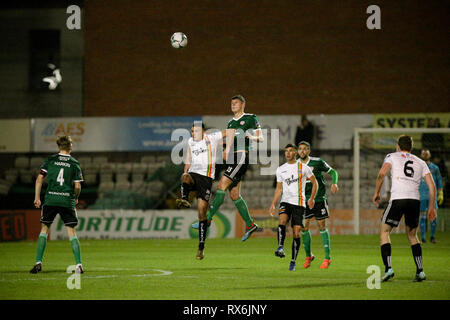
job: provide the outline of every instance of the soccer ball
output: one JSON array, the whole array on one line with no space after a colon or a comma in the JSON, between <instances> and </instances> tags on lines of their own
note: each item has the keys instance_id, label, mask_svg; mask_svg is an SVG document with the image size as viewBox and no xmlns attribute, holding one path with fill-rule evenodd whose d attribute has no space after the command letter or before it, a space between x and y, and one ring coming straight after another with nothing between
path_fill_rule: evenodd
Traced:
<instances>
[{"instance_id":1,"label":"soccer ball","mask_svg":"<svg viewBox=\"0 0 450 320\"><path fill-rule=\"evenodd\" d=\"M170 40L173 47L179 49L177 48L182 48L187 46L187 41L188 43L187 37L184 33L180 32L177 32L172 35Z\"/></svg>"}]
</instances>

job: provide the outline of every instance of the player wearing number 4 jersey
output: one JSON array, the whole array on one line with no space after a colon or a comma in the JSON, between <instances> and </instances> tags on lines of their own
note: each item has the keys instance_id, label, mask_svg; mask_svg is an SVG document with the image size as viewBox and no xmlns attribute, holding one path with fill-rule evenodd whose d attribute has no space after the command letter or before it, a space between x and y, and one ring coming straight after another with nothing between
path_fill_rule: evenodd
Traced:
<instances>
[{"instance_id":1,"label":"player wearing number 4 jersey","mask_svg":"<svg viewBox=\"0 0 450 320\"><path fill-rule=\"evenodd\" d=\"M70 136L63 136L58 138L57 142L60 152L47 158L41 168L35 184L35 197L34 204L36 208L40 208L41 204L40 196L43 179L47 176L48 186L45 195L45 201L41 213L41 232L38 239L38 243L35 266L30 271L30 273L39 273L42 269L42 261L47 241L50 226L58 213L66 226L76 263L76 273L83 273L81 261L81 251L80 244L74 229L78 223L77 213L75 208L81 191L81 183L83 179L79 162L70 155L72 148L72 141Z\"/></svg>"},{"instance_id":2,"label":"player wearing number 4 jersey","mask_svg":"<svg viewBox=\"0 0 450 320\"><path fill-rule=\"evenodd\" d=\"M436 216L434 204L435 196L435 185L429 169L427 165L424 161L410 153L412 149L413 143L411 136L402 135L398 138L397 145L397 152L393 153L387 155L377 177L375 192L373 198L373 202L377 207L380 200L379 193L385 177L390 170L392 180L390 201L382 216L380 232L381 252L383 262L385 266L385 274L382 279L383 282L388 280L394 277L394 272L391 265L391 244L389 235L393 228L397 227L403 215L405 215L406 234L411 245L412 253L416 266L416 273L414 281L423 281L426 277L423 270L422 251L420 243L417 237L417 228L419 223L420 209L420 202L419 185L422 177L429 188L429 203L427 215L429 220L433 221Z\"/></svg>"}]
</instances>

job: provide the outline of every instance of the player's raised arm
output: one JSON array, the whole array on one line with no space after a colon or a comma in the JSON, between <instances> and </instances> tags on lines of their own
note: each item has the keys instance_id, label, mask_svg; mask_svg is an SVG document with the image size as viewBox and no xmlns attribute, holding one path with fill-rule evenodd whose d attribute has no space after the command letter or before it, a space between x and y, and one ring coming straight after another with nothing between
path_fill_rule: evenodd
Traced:
<instances>
[{"instance_id":1,"label":"player's raised arm","mask_svg":"<svg viewBox=\"0 0 450 320\"><path fill-rule=\"evenodd\" d=\"M45 176L41 173L39 173L36 180L35 185L35 195L34 204L36 208L40 208L41 204L40 196L41 192L42 185L44 177Z\"/></svg>"},{"instance_id":2,"label":"player's raised arm","mask_svg":"<svg viewBox=\"0 0 450 320\"><path fill-rule=\"evenodd\" d=\"M314 175L311 175L307 180L311 181L311 182L313 186L312 190L311 195L308 201L308 205L310 209L314 209L313 208L315 204L315 202L314 200L317 192L318 186L317 180Z\"/></svg>"},{"instance_id":3,"label":"player's raised arm","mask_svg":"<svg viewBox=\"0 0 450 320\"><path fill-rule=\"evenodd\" d=\"M282 194L282 182L277 182L275 191L274 192L273 200L269 209L269 212L272 217L274 216L273 213L274 213L276 204L279 200Z\"/></svg>"},{"instance_id":4,"label":"player's raised arm","mask_svg":"<svg viewBox=\"0 0 450 320\"><path fill-rule=\"evenodd\" d=\"M380 190L382 185L384 181L385 176L387 175L391 168L391 164L387 162L385 162L381 168L378 174L376 181L376 185L375 190L372 201L377 207L380 200Z\"/></svg>"},{"instance_id":5,"label":"player's raised arm","mask_svg":"<svg viewBox=\"0 0 450 320\"><path fill-rule=\"evenodd\" d=\"M81 192L81 182L77 181L75 182L74 183L74 192L75 204L78 204L78 199Z\"/></svg>"},{"instance_id":6,"label":"player's raised arm","mask_svg":"<svg viewBox=\"0 0 450 320\"><path fill-rule=\"evenodd\" d=\"M427 184L429 191L429 200L428 211L427 215L430 222L432 222L436 217L435 203L436 191L434 182L431 173L427 173L424 177L425 183Z\"/></svg>"}]
</instances>

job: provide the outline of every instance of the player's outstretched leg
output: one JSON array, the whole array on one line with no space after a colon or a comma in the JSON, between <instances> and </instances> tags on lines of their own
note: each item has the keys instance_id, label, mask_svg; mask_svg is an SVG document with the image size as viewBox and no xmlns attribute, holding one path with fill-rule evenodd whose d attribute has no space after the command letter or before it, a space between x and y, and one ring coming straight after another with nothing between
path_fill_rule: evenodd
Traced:
<instances>
[{"instance_id":1,"label":"player's outstretched leg","mask_svg":"<svg viewBox=\"0 0 450 320\"><path fill-rule=\"evenodd\" d=\"M324 228L326 229L320 230L320 233L322 241L324 248L325 254L325 258L321 266L319 267L322 269L327 269L329 266L331 262L330 251L330 238L329 234L328 229Z\"/></svg>"},{"instance_id":2,"label":"player's outstretched leg","mask_svg":"<svg viewBox=\"0 0 450 320\"><path fill-rule=\"evenodd\" d=\"M215 215L221 205L223 204L225 196L225 191L220 189L217 189L216 195L211 206L210 207L207 213L207 226L210 226L212 220L214 215ZM195 222L191 227L194 229L199 229L199 222Z\"/></svg>"},{"instance_id":3,"label":"player's outstretched leg","mask_svg":"<svg viewBox=\"0 0 450 320\"><path fill-rule=\"evenodd\" d=\"M416 274L414 280L416 282L420 282L426 279L425 272L424 274L423 268L422 251L420 243L418 243L411 246L413 258L416 265Z\"/></svg>"},{"instance_id":4,"label":"player's outstretched leg","mask_svg":"<svg viewBox=\"0 0 450 320\"><path fill-rule=\"evenodd\" d=\"M281 258L284 258L285 256L284 248L284 244L286 232L286 226L280 224L277 230L278 246L277 250L275 252L275 256L277 256Z\"/></svg>"},{"instance_id":5,"label":"player's outstretched leg","mask_svg":"<svg viewBox=\"0 0 450 320\"><path fill-rule=\"evenodd\" d=\"M42 262L47 242L47 233L41 232L38 239L37 249L36 256L36 261L35 265L30 271L30 273L35 274L42 271Z\"/></svg>"},{"instance_id":6,"label":"player's outstretched leg","mask_svg":"<svg viewBox=\"0 0 450 320\"><path fill-rule=\"evenodd\" d=\"M42 225L42 229L40 235L39 233L38 243L36 251L36 263L30 271L30 273L34 274L42 271L42 259L44 256L45 248L47 245L47 239L48 229L46 226Z\"/></svg>"},{"instance_id":7,"label":"player's outstretched leg","mask_svg":"<svg viewBox=\"0 0 450 320\"><path fill-rule=\"evenodd\" d=\"M294 239L293 237L292 248L292 257L289 268L290 271L295 271L295 266L298 253L298 252L300 248L300 237L295 237Z\"/></svg>"},{"instance_id":8,"label":"player's outstretched leg","mask_svg":"<svg viewBox=\"0 0 450 320\"><path fill-rule=\"evenodd\" d=\"M192 182L193 184L192 178L189 174L185 173L182 175L181 194L181 198L177 199L176 200L176 204L177 208L189 208L192 206L191 205L188 200L191 189Z\"/></svg>"},{"instance_id":9,"label":"player's outstretched leg","mask_svg":"<svg viewBox=\"0 0 450 320\"><path fill-rule=\"evenodd\" d=\"M204 258L204 250L206 238L207 226L207 221L205 220L201 220L203 221L199 221L199 243L196 259L201 260Z\"/></svg>"},{"instance_id":10,"label":"player's outstretched leg","mask_svg":"<svg viewBox=\"0 0 450 320\"><path fill-rule=\"evenodd\" d=\"M436 218L431 222L430 227L430 241L431 243L435 243L437 242L435 238L435 234L437 227L437 215Z\"/></svg>"},{"instance_id":11,"label":"player's outstretched leg","mask_svg":"<svg viewBox=\"0 0 450 320\"><path fill-rule=\"evenodd\" d=\"M311 235L309 229L309 227L310 219L305 219L305 229L307 230L302 230L301 232L304 250L305 250L306 257L305 259L304 268L308 268L311 264L311 263L314 259L315 258L311 251Z\"/></svg>"},{"instance_id":12,"label":"player's outstretched leg","mask_svg":"<svg viewBox=\"0 0 450 320\"><path fill-rule=\"evenodd\" d=\"M386 243L382 245L381 246L381 252L382 258L385 268L385 273L383 277L382 278L382 282L388 281L390 279L394 277L394 272L391 266L391 245L390 243Z\"/></svg>"},{"instance_id":13,"label":"player's outstretched leg","mask_svg":"<svg viewBox=\"0 0 450 320\"><path fill-rule=\"evenodd\" d=\"M71 227L67 227L68 237L69 235L70 242L74 256L76 263L76 267L75 272L78 273L84 273L81 260L81 246L79 241L75 233L75 229Z\"/></svg>"}]
</instances>

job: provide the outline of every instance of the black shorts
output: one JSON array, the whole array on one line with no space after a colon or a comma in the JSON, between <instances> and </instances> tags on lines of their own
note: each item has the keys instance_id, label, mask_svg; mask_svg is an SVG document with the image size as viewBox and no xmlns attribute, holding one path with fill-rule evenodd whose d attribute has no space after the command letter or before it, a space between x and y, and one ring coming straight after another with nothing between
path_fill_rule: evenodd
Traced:
<instances>
[{"instance_id":1,"label":"black shorts","mask_svg":"<svg viewBox=\"0 0 450 320\"><path fill-rule=\"evenodd\" d=\"M329 218L329 213L328 204L326 200L322 202L315 202L313 209L310 209L307 205L306 209L305 218L308 219L315 217L316 220L321 220Z\"/></svg>"},{"instance_id":2,"label":"black shorts","mask_svg":"<svg viewBox=\"0 0 450 320\"><path fill-rule=\"evenodd\" d=\"M196 197L204 200L208 202L210 198L211 194L212 183L213 179L209 177L199 174L191 172L189 172L189 174L192 178L194 182L194 186L191 186L192 190L196 192Z\"/></svg>"},{"instance_id":3,"label":"black shorts","mask_svg":"<svg viewBox=\"0 0 450 320\"><path fill-rule=\"evenodd\" d=\"M385 223L393 227L397 227L403 215L405 215L405 225L412 229L414 229L418 227L420 215L420 200L410 199L399 199L390 201L382 216L382 223Z\"/></svg>"},{"instance_id":4,"label":"black shorts","mask_svg":"<svg viewBox=\"0 0 450 320\"><path fill-rule=\"evenodd\" d=\"M237 185L241 180L244 176L246 172L249 165L249 158L248 153L244 152L235 152L232 154L233 162L229 164L227 162L225 165L225 169L224 176L232 180L232 184L230 185L229 189L231 189Z\"/></svg>"},{"instance_id":5,"label":"black shorts","mask_svg":"<svg viewBox=\"0 0 450 320\"><path fill-rule=\"evenodd\" d=\"M291 225L294 226L299 226L304 227L304 223L303 222L304 220L305 208L301 206L293 205L288 203L282 202L281 204L280 202L279 214L287 214L291 220Z\"/></svg>"},{"instance_id":6,"label":"black shorts","mask_svg":"<svg viewBox=\"0 0 450 320\"><path fill-rule=\"evenodd\" d=\"M40 222L44 224L49 227L53 222L57 214L59 214L64 223L65 226L71 227L75 227L78 223L77 213L75 208L64 207L56 206L52 206L44 205L41 212L41 217Z\"/></svg>"}]
</instances>

